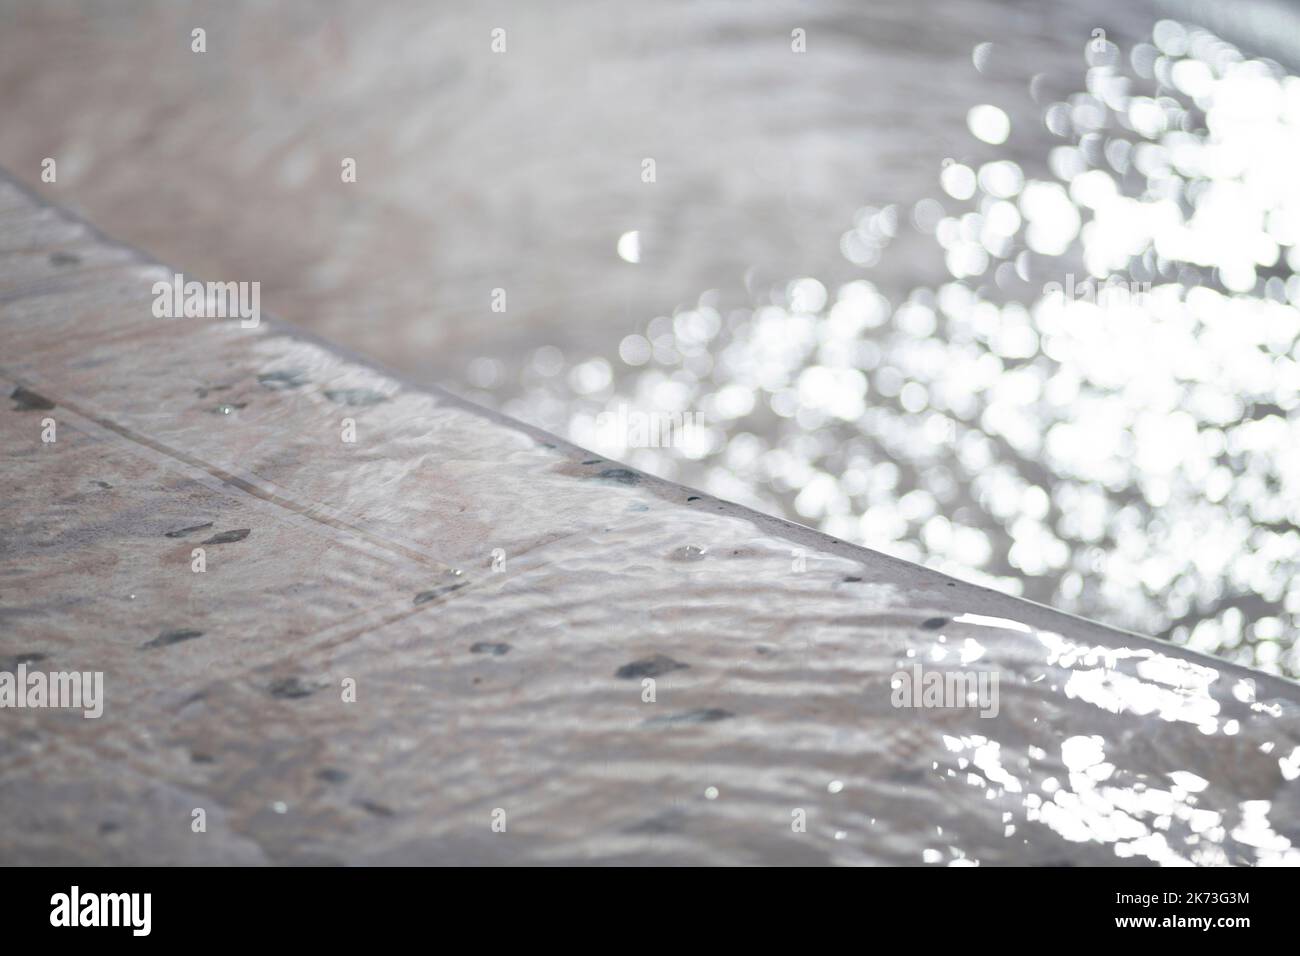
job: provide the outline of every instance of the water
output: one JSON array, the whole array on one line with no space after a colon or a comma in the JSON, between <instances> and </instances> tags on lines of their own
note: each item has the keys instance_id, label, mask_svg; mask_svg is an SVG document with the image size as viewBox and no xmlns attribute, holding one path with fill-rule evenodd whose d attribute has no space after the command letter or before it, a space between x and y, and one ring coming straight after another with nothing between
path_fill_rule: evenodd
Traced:
<instances>
[{"instance_id":1,"label":"water","mask_svg":"<svg viewBox=\"0 0 1300 956\"><path fill-rule=\"evenodd\" d=\"M263 281L267 310L651 471L981 583L1281 673L1296 675L1295 329L1290 263L1294 82L1273 66L1226 69L1234 58L1211 40L1187 37L1138 4L1106 11L1106 37L1090 54L1097 14L1041 4L720 4L683 11L570 2L543 12L508 4L436 8L410 3L373 18L363 5L255 5L9 6L0 40L0 91L9 121L0 132L0 162L109 230L202 277ZM622 450L594 427L599 412L700 415L701 444ZM1054 304L1043 288L1096 274L1152 287L1142 302ZM974 136L967 111L985 104L1006 111L1011 138L1001 145ZM211 54L193 54L184 40L200 21L210 32ZM59 157L59 183L37 183L41 158ZM1174 236L1163 218L1195 210L1194 228ZM1239 156L1250 162L1253 184L1234 196ZM491 54L489 31L505 24L509 52ZM358 182L339 182L340 158L358 159ZM792 27L808 29L807 53L790 51ZM642 182L644 158L656 159L656 182ZM505 312L492 312L495 289L508 296Z\"/></svg>"},{"instance_id":2,"label":"water","mask_svg":"<svg viewBox=\"0 0 1300 956\"><path fill-rule=\"evenodd\" d=\"M272 323L153 317L151 285L172 270L112 244L0 181L0 426L6 494L0 501L0 670L102 671L105 707L97 720L53 708L0 712L0 862L107 864L627 863L660 864L1297 864L1300 700L1294 684L1031 605L654 479L439 393L411 386ZM968 694L915 708L926 675L964 676ZM340 439L342 418L356 422L356 442ZM57 441L41 440L47 417L58 424ZM206 548L206 570L194 571L194 548Z\"/></svg>"},{"instance_id":3,"label":"water","mask_svg":"<svg viewBox=\"0 0 1300 956\"><path fill-rule=\"evenodd\" d=\"M832 288L813 275L760 291L751 308L725 308L714 291L669 313L632 324L615 352L573 354L548 345L523 362L485 358L469 366L469 394L646 470L874 548L1044 603L1274 672L1300 674L1295 632L1300 600L1300 275L1300 186L1293 172L1300 149L1300 80L1272 62L1249 59L1210 33L1163 20L1149 39L1124 51L1100 36L1079 52L1079 90L1059 99L1040 97L1042 124L1055 138L1037 159L1044 176L997 148L966 162L935 158L932 195L860 209L839 244L863 276ZM896 240L909 261L920 235L942 254L932 280L898 294ZM969 137L1001 147L1011 125L997 104L971 104ZM698 422L664 439L609 427L615 417L698 416ZM973 58L988 69L989 48L976 48Z\"/></svg>"}]
</instances>

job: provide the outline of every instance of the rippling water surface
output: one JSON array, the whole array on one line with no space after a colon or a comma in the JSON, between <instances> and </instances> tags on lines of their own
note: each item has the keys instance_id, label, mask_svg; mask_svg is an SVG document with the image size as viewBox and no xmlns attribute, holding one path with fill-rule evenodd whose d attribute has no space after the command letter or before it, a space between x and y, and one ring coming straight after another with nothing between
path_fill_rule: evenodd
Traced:
<instances>
[{"instance_id":1,"label":"rippling water surface","mask_svg":"<svg viewBox=\"0 0 1300 956\"><path fill-rule=\"evenodd\" d=\"M1151 16L1100 38L1069 4L644 5L620 20L599 4L398 6L376 18L365 4L125 4L113 8L54 2L25 8L0 31L0 160L30 180L47 151L61 156L60 182L42 190L167 263L130 253L0 181L1 430L6 445L0 670L26 663L103 669L111 699L101 722L34 708L9 712L0 742L0 859L6 862L197 863L535 862L1053 864L1297 864L1300 720L1295 684L1065 616L652 479L446 396L411 386L273 324L156 320L150 285L178 268L216 279L263 279L265 309L566 434L615 457L891 553L1268 668L1294 673L1296 506L1296 80L1203 34ZM997 710L897 705L894 685L919 666L1000 678ZM629 448L641 415L682 416L681 443ZM221 55L197 63L179 42L201 14ZM518 60L491 61L481 40L506 15ZM787 48L790 25L807 17L810 47L802 60ZM336 158L359 157L356 190L338 184ZM189 829L194 806L210 809L207 840ZM58 417L58 444L38 440L46 410ZM208 571L190 573L194 546L210 548ZM639 181L644 156L659 158L657 183ZM347 678L362 690L354 704L334 691ZM360 440L337 440L346 415Z\"/></svg>"},{"instance_id":2,"label":"rippling water surface","mask_svg":"<svg viewBox=\"0 0 1300 956\"><path fill-rule=\"evenodd\" d=\"M972 103L967 119L975 160L933 156L933 195L862 208L839 239L845 258L861 267L861 278L831 286L812 275L755 291L752 308L721 308L710 291L671 313L632 322L615 353L593 354L543 346L522 363L487 355L469 366L465 385L504 410L658 474L893 554L1036 600L1275 672L1300 674L1295 634L1300 605L1300 288L1300 178L1300 80L1272 62L1252 59L1205 31L1164 19L1146 40L1123 51L1100 35L1080 49L1077 92L1039 103L1050 141L1037 176L997 150L1015 130L999 105ZM912 249L922 237L942 253L931 280L891 296L895 242ZM666 436L632 431L638 417L688 425ZM987 69L996 49L986 44L971 51L975 67ZM636 263L641 253L632 233L614 251Z\"/></svg>"},{"instance_id":3,"label":"rippling water surface","mask_svg":"<svg viewBox=\"0 0 1300 956\"><path fill-rule=\"evenodd\" d=\"M0 672L28 666L101 670L107 705L94 721L60 708L6 708L0 743L0 863L136 864L599 863L1042 865L1300 863L1300 696L1294 683L1079 620L640 474L452 397L405 384L269 321L249 330L232 320L160 320L151 314L151 284L173 270L116 245L0 180L0 336L14 347L0 364L0 426L7 493L0 501ZM356 442L336 439L340 415L355 421ZM58 442L40 440L45 415L57 418ZM195 807L207 810L204 837L190 829ZM194 548L207 549L206 571L193 573Z\"/></svg>"},{"instance_id":4,"label":"rippling water surface","mask_svg":"<svg viewBox=\"0 0 1300 956\"><path fill-rule=\"evenodd\" d=\"M330 338L663 476L985 584L1283 674L1300 674L1295 638L1300 602L1300 482L1297 351L1300 80L1142 4L948 3L599 4L391 4L376 18L364 3L237 3L1 3L7 24L0 36L0 164L109 231L198 276L263 281L263 307ZM601 425L600 414L690 415L694 427L667 448L629 447L630 431ZM196 21L208 26L213 52L196 58L183 41ZM498 24L509 28L509 53L494 58L487 37ZM37 182L42 156L60 156L59 183ZM338 160L357 158L358 182L339 184ZM792 27L807 30L807 53L790 51ZM656 181L643 182L644 159L656 159Z\"/></svg>"}]
</instances>

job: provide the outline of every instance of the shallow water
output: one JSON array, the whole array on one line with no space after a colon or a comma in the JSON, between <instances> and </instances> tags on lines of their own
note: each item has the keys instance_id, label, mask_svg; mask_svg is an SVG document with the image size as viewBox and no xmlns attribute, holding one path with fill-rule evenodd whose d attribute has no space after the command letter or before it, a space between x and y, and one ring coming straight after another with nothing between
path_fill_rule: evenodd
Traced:
<instances>
[{"instance_id":1,"label":"shallow water","mask_svg":"<svg viewBox=\"0 0 1300 956\"><path fill-rule=\"evenodd\" d=\"M1297 864L1300 698L1295 684L1057 613L654 479L443 394L414 387L274 324L151 316L152 283L172 270L106 241L0 181L0 427L6 495L0 498L0 669L102 670L107 702L98 720L55 708L0 711L0 863L132 864L601 863L730 864ZM918 708L898 691L919 672L973 678L972 696ZM58 422L57 441L42 440L46 417ZM194 548L206 548L206 571L193 571ZM342 418L354 420L356 442L341 438Z\"/></svg>"},{"instance_id":2,"label":"shallow water","mask_svg":"<svg viewBox=\"0 0 1300 956\"><path fill-rule=\"evenodd\" d=\"M926 198L861 208L840 244L864 275L832 290L816 276L796 278L737 310L720 305L717 291L668 314L632 324L617 350L604 355L542 347L525 362L481 358L463 380L472 395L638 467L850 540L1057 607L1293 677L1300 672L1296 627L1300 601L1300 292L1300 193L1294 172L1300 152L1300 79L1269 61L1250 60L1212 34L1164 19L1147 41L1123 51L1100 36L1079 55L1079 91L1059 99L1041 96L1040 154L1021 164L1003 143L1012 124L996 104L975 104L967 121L972 140L992 140L974 160L935 162L937 188ZM896 291L921 236L941 254L931 282ZM973 56L989 70L990 46Z\"/></svg>"},{"instance_id":3,"label":"shallow water","mask_svg":"<svg viewBox=\"0 0 1300 956\"><path fill-rule=\"evenodd\" d=\"M0 163L113 232L202 277L263 280L266 308L337 340L654 472L966 578L1280 673L1297 674L1297 591L1295 286L1288 261L1294 212L1294 83L1279 68L1241 66L1217 44L1171 30L1153 43L1158 11L1129 3L1108 11L1105 42L1090 54L1095 15L1064 4L748 4L622 9L574 1L536 12L520 5L397 5L373 18L364 4L251 6L242 4L8 4L0 40ZM626 405L634 412L701 415L703 439L689 447L626 449L592 429L596 414ZM1053 304L1043 287L1091 272L1153 285L1146 302ZM1005 110L1012 135L1000 146L973 136L966 114L980 104ZM210 31L212 53L192 55L184 38L199 21ZM495 24L509 28L509 52L493 56L486 37ZM39 161L58 155L60 182L39 184ZM358 183L339 183L338 160L358 159ZM789 50L793 25L809 30L806 54ZM1252 186L1233 194L1244 153ZM656 182L641 181L644 158L656 159ZM506 311L492 312L493 290L506 290ZM1193 225L1171 233L1168 215Z\"/></svg>"}]
</instances>

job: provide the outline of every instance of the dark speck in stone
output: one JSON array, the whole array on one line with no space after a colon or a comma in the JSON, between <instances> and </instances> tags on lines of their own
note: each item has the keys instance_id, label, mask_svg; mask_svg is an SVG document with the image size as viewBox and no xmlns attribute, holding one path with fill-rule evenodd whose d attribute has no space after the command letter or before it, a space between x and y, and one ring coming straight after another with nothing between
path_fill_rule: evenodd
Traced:
<instances>
[{"instance_id":1,"label":"dark speck in stone","mask_svg":"<svg viewBox=\"0 0 1300 956\"><path fill-rule=\"evenodd\" d=\"M624 468L611 468L603 470L597 474L598 478L627 485L636 485L640 480L641 476L635 472Z\"/></svg>"},{"instance_id":2,"label":"dark speck in stone","mask_svg":"<svg viewBox=\"0 0 1300 956\"><path fill-rule=\"evenodd\" d=\"M43 410L49 410L55 407L53 402L38 394L19 385L12 391L10 397L15 402L14 409L20 411Z\"/></svg>"},{"instance_id":3,"label":"dark speck in stone","mask_svg":"<svg viewBox=\"0 0 1300 956\"><path fill-rule=\"evenodd\" d=\"M62 251L51 252L48 258L51 263L56 266L68 266L80 264L81 260L80 256L75 254Z\"/></svg>"},{"instance_id":4,"label":"dark speck in stone","mask_svg":"<svg viewBox=\"0 0 1300 956\"><path fill-rule=\"evenodd\" d=\"M621 679L634 679L648 677L654 677L680 669L688 669L689 665L680 662L661 654L652 657L635 661L617 668L614 676Z\"/></svg>"},{"instance_id":5,"label":"dark speck in stone","mask_svg":"<svg viewBox=\"0 0 1300 956\"><path fill-rule=\"evenodd\" d=\"M937 630L943 627L947 622L947 618L938 617L936 618L931 618L924 621L921 626L928 630Z\"/></svg>"},{"instance_id":6,"label":"dark speck in stone","mask_svg":"<svg viewBox=\"0 0 1300 956\"><path fill-rule=\"evenodd\" d=\"M316 692L319 688L304 681L297 676L280 679L272 683L268 689L271 695L278 699L299 699L307 697Z\"/></svg>"},{"instance_id":7,"label":"dark speck in stone","mask_svg":"<svg viewBox=\"0 0 1300 956\"><path fill-rule=\"evenodd\" d=\"M691 502L701 500L701 496L690 496L686 499L688 503Z\"/></svg>"},{"instance_id":8,"label":"dark speck in stone","mask_svg":"<svg viewBox=\"0 0 1300 956\"><path fill-rule=\"evenodd\" d=\"M201 542L204 545L216 545L232 543L243 540L249 536L251 529L237 529L219 533Z\"/></svg>"},{"instance_id":9,"label":"dark speck in stone","mask_svg":"<svg viewBox=\"0 0 1300 956\"><path fill-rule=\"evenodd\" d=\"M201 637L205 633L197 630L182 629L162 632L158 637L149 641L142 645L142 649L155 649L169 646Z\"/></svg>"},{"instance_id":10,"label":"dark speck in stone","mask_svg":"<svg viewBox=\"0 0 1300 956\"><path fill-rule=\"evenodd\" d=\"M191 755L192 762L198 764L211 764L216 762L212 755L202 752L193 752Z\"/></svg>"},{"instance_id":11,"label":"dark speck in stone","mask_svg":"<svg viewBox=\"0 0 1300 956\"><path fill-rule=\"evenodd\" d=\"M696 724L717 722L736 716L731 712L717 708L691 710L662 717L652 718L644 723L648 726L658 726L682 724Z\"/></svg>"},{"instance_id":12,"label":"dark speck in stone","mask_svg":"<svg viewBox=\"0 0 1300 956\"><path fill-rule=\"evenodd\" d=\"M102 821L98 827L100 835L108 835L117 831L120 830L120 825L112 821Z\"/></svg>"},{"instance_id":13,"label":"dark speck in stone","mask_svg":"<svg viewBox=\"0 0 1300 956\"><path fill-rule=\"evenodd\" d=\"M844 583L861 583L863 579L857 576L846 576L843 580Z\"/></svg>"},{"instance_id":14,"label":"dark speck in stone","mask_svg":"<svg viewBox=\"0 0 1300 956\"><path fill-rule=\"evenodd\" d=\"M275 390L284 390L297 388L307 384L309 380L303 371L294 369L275 371L258 375L257 380L264 387Z\"/></svg>"},{"instance_id":15,"label":"dark speck in stone","mask_svg":"<svg viewBox=\"0 0 1300 956\"><path fill-rule=\"evenodd\" d=\"M19 654L9 658L0 658L0 670L13 671L21 664L29 664L43 661L48 659L48 655L38 652L30 652Z\"/></svg>"},{"instance_id":16,"label":"dark speck in stone","mask_svg":"<svg viewBox=\"0 0 1300 956\"><path fill-rule=\"evenodd\" d=\"M370 406L386 401L387 397L381 393L373 390L361 388L351 389L324 389L324 394L328 399L337 403L349 406Z\"/></svg>"},{"instance_id":17,"label":"dark speck in stone","mask_svg":"<svg viewBox=\"0 0 1300 956\"><path fill-rule=\"evenodd\" d=\"M681 832L686 815L676 810L669 810L656 816L643 820L624 829L625 833L633 834L654 835Z\"/></svg>"},{"instance_id":18,"label":"dark speck in stone","mask_svg":"<svg viewBox=\"0 0 1300 956\"><path fill-rule=\"evenodd\" d=\"M344 782L349 779L349 773L338 768L328 767L320 770L316 773L317 778L327 783L336 784Z\"/></svg>"},{"instance_id":19,"label":"dark speck in stone","mask_svg":"<svg viewBox=\"0 0 1300 956\"><path fill-rule=\"evenodd\" d=\"M452 580L434 588L420 592L413 598L413 604L418 606L438 598L466 586L469 581L461 580ZM450 577L457 578L461 576L459 571L449 572Z\"/></svg>"},{"instance_id":20,"label":"dark speck in stone","mask_svg":"<svg viewBox=\"0 0 1300 956\"><path fill-rule=\"evenodd\" d=\"M167 538L180 538L195 532L207 529L213 527L213 522L208 522L191 526L164 533Z\"/></svg>"},{"instance_id":21,"label":"dark speck in stone","mask_svg":"<svg viewBox=\"0 0 1300 956\"><path fill-rule=\"evenodd\" d=\"M103 489L111 489L113 485L103 481L97 480L92 483Z\"/></svg>"},{"instance_id":22,"label":"dark speck in stone","mask_svg":"<svg viewBox=\"0 0 1300 956\"><path fill-rule=\"evenodd\" d=\"M381 817L389 818L394 816L394 811L385 805L370 801L362 801L358 804L370 814Z\"/></svg>"},{"instance_id":23,"label":"dark speck in stone","mask_svg":"<svg viewBox=\"0 0 1300 956\"><path fill-rule=\"evenodd\" d=\"M591 465L603 463L603 459L589 459L584 461L580 464L587 465Z\"/></svg>"},{"instance_id":24,"label":"dark speck in stone","mask_svg":"<svg viewBox=\"0 0 1300 956\"><path fill-rule=\"evenodd\" d=\"M501 656L506 654L512 649L510 644L506 643L492 642L477 642L471 646L470 651L477 654L487 654L495 656Z\"/></svg>"}]
</instances>

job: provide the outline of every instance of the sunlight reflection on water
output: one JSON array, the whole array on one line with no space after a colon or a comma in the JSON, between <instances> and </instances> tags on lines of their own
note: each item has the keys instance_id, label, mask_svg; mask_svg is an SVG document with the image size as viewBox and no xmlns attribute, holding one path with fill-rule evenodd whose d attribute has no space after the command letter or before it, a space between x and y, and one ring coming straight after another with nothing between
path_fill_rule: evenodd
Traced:
<instances>
[{"instance_id":1,"label":"sunlight reflection on water","mask_svg":"<svg viewBox=\"0 0 1300 956\"><path fill-rule=\"evenodd\" d=\"M1270 61L1252 60L1207 32L1165 20L1126 55L1104 38L1087 44L1084 88L1064 101L1042 104L1045 127L1060 140L1047 157L1055 181L1029 178L1013 160L937 163L937 191L915 203L863 208L839 246L865 277L832 290L813 277L796 278L751 309L719 312L712 296L631 329L614 355L581 357L542 347L519 373L488 357L470 365L467 385L508 413L563 432L581 444L654 473L961 577L1273 672L1300 675L1295 628L1300 609L1300 314L1300 179L1300 80ZM906 229L940 245L948 274L891 302L871 278L883 252ZM624 408L660 416L696 414L701 425L662 447L603 429L600 416ZM997 145L1016 133L996 104L972 104L967 120L971 135ZM617 255L634 264L641 256L634 230L619 239Z\"/></svg>"}]
</instances>

